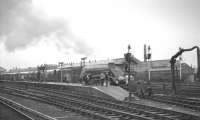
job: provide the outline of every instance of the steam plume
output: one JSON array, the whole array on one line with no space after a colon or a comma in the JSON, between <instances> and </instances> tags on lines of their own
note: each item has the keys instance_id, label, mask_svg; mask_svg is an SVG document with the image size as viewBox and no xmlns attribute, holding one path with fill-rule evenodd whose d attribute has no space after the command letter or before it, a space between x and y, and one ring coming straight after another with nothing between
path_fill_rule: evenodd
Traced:
<instances>
[{"instance_id":1,"label":"steam plume","mask_svg":"<svg viewBox=\"0 0 200 120\"><path fill-rule=\"evenodd\" d=\"M69 37L67 36L72 36L67 30L66 22L61 20L55 19L51 19L44 15L36 11L33 6L31 0L0 0L0 41L4 42L6 49L11 52L16 50L19 49L23 49L39 41L43 38L47 38L53 35L57 37L60 45L58 46L66 48L65 49L65 50L69 49L69 48L74 50L76 52L82 54L87 54L87 55L91 53L91 51L90 47L86 44L81 44L85 42L78 39L74 39L74 37ZM68 38L69 39L65 39L63 38Z\"/></svg>"}]
</instances>

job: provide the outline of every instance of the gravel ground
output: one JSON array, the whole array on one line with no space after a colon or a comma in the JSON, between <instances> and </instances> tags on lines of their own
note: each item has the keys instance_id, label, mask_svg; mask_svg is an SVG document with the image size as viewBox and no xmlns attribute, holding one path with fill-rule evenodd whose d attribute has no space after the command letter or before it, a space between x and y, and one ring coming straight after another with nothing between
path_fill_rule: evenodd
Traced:
<instances>
[{"instance_id":1,"label":"gravel ground","mask_svg":"<svg viewBox=\"0 0 200 120\"><path fill-rule=\"evenodd\" d=\"M198 111L193 110L188 108L180 107L181 106L172 105L164 103L162 103L154 101L142 99L137 99L139 100L134 100L131 102L136 103L137 103L146 105L156 107L165 109L172 110L179 112L185 113L193 115L200 116L200 112Z\"/></svg>"},{"instance_id":2,"label":"gravel ground","mask_svg":"<svg viewBox=\"0 0 200 120\"><path fill-rule=\"evenodd\" d=\"M5 97L16 102L25 106L32 109L47 115L51 117L55 118L59 120L92 120L88 118L87 118L71 112L67 111L65 111L57 107L51 105L36 101L32 100L19 97L14 96L1 93L0 92L0 96Z\"/></svg>"}]
</instances>

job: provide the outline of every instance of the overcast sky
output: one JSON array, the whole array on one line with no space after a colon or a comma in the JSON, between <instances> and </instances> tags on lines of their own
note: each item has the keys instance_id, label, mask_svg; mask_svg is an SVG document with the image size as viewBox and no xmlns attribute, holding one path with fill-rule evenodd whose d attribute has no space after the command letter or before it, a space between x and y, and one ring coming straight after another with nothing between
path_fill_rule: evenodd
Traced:
<instances>
[{"instance_id":1,"label":"overcast sky","mask_svg":"<svg viewBox=\"0 0 200 120\"><path fill-rule=\"evenodd\" d=\"M36 66L43 63L50 64L56 64L60 61L69 62L74 61L79 62L81 57L87 56L90 60L99 59L108 59L123 57L123 55L127 50L127 45L130 44L132 48L131 51L137 59L143 60L143 44L151 45L152 51L152 60L164 59L168 59L177 52L179 47L188 48L192 47L196 45L200 45L200 0L97 0L16 0L0 0L0 66L7 68L20 67ZM184 53L183 57L184 61L194 65L196 64L196 51Z\"/></svg>"}]
</instances>

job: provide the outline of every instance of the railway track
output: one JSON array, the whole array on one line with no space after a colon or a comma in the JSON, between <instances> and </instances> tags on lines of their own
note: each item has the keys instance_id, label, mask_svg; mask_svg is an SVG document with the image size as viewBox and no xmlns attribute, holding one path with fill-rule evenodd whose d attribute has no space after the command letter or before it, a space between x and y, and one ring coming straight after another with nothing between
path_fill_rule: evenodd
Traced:
<instances>
[{"instance_id":1,"label":"railway track","mask_svg":"<svg viewBox=\"0 0 200 120\"><path fill-rule=\"evenodd\" d=\"M112 120L112 119L108 117L103 115L96 112L85 109L83 109L79 107L74 106L71 104L67 102L65 103L57 101L54 99L48 99L48 98L43 96L39 96L39 94L35 95L31 94L27 94L27 93L20 90L20 91L15 89L16 90L15 92L13 91L14 89L8 90L9 89L3 90L1 88L1 92L4 93L16 96L25 98L30 99L41 102L47 103L51 105L54 105L63 109L67 111L69 111L80 114L81 115L85 116L89 118L92 118L96 120Z\"/></svg>"},{"instance_id":2,"label":"railway track","mask_svg":"<svg viewBox=\"0 0 200 120\"><path fill-rule=\"evenodd\" d=\"M103 105L109 107L113 107L113 108L122 110L127 111L134 111L139 113L143 113L147 115L154 116L155 118L164 119L174 119L179 118L181 119L190 118L192 117L181 113L180 113L173 111L166 110L158 108L156 108L139 104L127 102L120 101L100 98L98 97L95 98L95 96L86 97L85 95L76 95L71 93L67 93L63 91L64 92L59 92L52 90L44 90L44 89L40 91L43 91L56 94L57 95L62 95L64 97L70 97L75 98L79 100L81 99L81 101L85 101L100 105L102 106Z\"/></svg>"},{"instance_id":3,"label":"railway track","mask_svg":"<svg viewBox=\"0 0 200 120\"><path fill-rule=\"evenodd\" d=\"M57 120L55 119L50 117L38 112L26 107L19 104L15 102L4 97L0 97L0 104L5 106L7 108L5 109L10 109L10 110L15 112L18 115L16 116L12 116L13 118L11 119L17 119L14 117L19 117L20 115L20 120Z\"/></svg>"},{"instance_id":4,"label":"railway track","mask_svg":"<svg viewBox=\"0 0 200 120\"><path fill-rule=\"evenodd\" d=\"M1 107L0 111L1 115L0 114L0 119L5 119L10 120L14 119L29 120L34 120L32 118L20 111L6 103L0 100L0 109Z\"/></svg>"},{"instance_id":5,"label":"railway track","mask_svg":"<svg viewBox=\"0 0 200 120\"><path fill-rule=\"evenodd\" d=\"M156 101L170 104L180 106L187 108L190 108L191 109L200 111L200 100L187 98L178 96L174 96L160 95L154 95L153 97L149 98L148 99Z\"/></svg>"},{"instance_id":6,"label":"railway track","mask_svg":"<svg viewBox=\"0 0 200 120\"><path fill-rule=\"evenodd\" d=\"M192 119L192 116L184 114L185 113L181 113L174 111L163 109L147 106L139 104L126 102L113 100L100 99L97 97L93 96L89 98L84 95L80 96L81 95L70 94L65 92L67 91L59 92L58 92L50 90L49 92L54 92L56 94L63 94L61 95L65 96L69 97L67 96L76 97L78 99L82 99L83 101L83 99L87 101L93 102L97 104L101 103L105 104L109 106L115 106L117 108L122 107L136 109L138 113L139 112L142 112L147 111L146 115L147 114L149 114L148 112L152 113L156 113L161 115L167 117L171 118L170 117L174 119L174 118L185 119ZM161 116L159 117L162 118ZM124 106L121 106L122 105ZM164 120L164 117L163 118Z\"/></svg>"},{"instance_id":7,"label":"railway track","mask_svg":"<svg viewBox=\"0 0 200 120\"><path fill-rule=\"evenodd\" d=\"M98 119L103 119L110 120L114 119L123 120L135 119L142 120L191 120L199 120L200 118L196 116L191 115L177 112L158 108L147 106L139 104L120 101L114 100L99 99L99 98L77 95L75 94L58 91L44 89L42 90L20 90L12 89L9 91L8 89L9 94L12 94L20 96L26 97L56 105L68 110L92 117Z\"/></svg>"}]
</instances>

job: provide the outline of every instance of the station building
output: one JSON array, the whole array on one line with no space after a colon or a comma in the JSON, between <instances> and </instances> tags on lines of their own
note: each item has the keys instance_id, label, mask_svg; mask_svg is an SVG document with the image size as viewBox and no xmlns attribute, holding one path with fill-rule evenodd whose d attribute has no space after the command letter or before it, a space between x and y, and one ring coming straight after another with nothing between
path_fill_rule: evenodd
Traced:
<instances>
[{"instance_id":1,"label":"station building","mask_svg":"<svg viewBox=\"0 0 200 120\"><path fill-rule=\"evenodd\" d=\"M136 73L135 77L136 79L149 80L157 82L171 82L172 76L171 72L170 59L165 59L167 60L158 60L145 62L141 62L138 64L134 64L136 65L131 66L132 71L135 71ZM181 65L179 61L178 60L175 66L175 76L177 81L190 81L194 81L195 73L193 68L191 67L186 63L181 63ZM181 76L180 74L181 71ZM181 80L180 79L181 77Z\"/></svg>"},{"instance_id":2,"label":"station building","mask_svg":"<svg viewBox=\"0 0 200 120\"><path fill-rule=\"evenodd\" d=\"M117 58L115 59L95 61L91 61L85 62L83 66L82 67L80 63L63 63L62 67L56 64L52 64L46 65L46 69L45 72L41 72L42 77L43 76L49 76L48 82L49 81L55 81L60 82L61 78L61 70L62 72L62 82L75 83L81 82L80 81L81 77L88 74L93 75L97 77L102 73L111 72L114 77L114 79L118 80L122 80L127 79L128 72L127 71L127 66L128 64L125 58ZM139 60L135 57L131 56L132 58L130 63L131 67L130 73L131 75L131 80L148 80L158 82L171 82L171 77L172 79L170 64L169 59L163 60L148 61L144 62ZM177 81L194 81L195 77L195 70L187 64L185 63L181 63L181 67L180 68L180 63L178 60L175 68L176 78ZM30 68L20 69L13 69L7 72L13 73L12 72L24 74L27 72L31 72L37 73L38 70L37 67L28 67ZM0 69L1 71L5 71L5 69L1 68ZM180 70L181 72L181 80L180 79Z\"/></svg>"}]
</instances>

